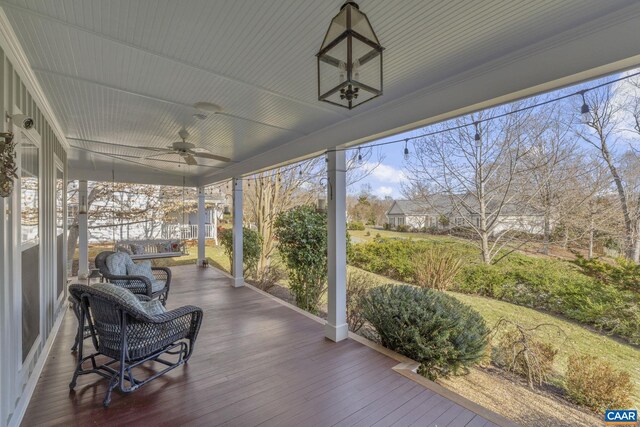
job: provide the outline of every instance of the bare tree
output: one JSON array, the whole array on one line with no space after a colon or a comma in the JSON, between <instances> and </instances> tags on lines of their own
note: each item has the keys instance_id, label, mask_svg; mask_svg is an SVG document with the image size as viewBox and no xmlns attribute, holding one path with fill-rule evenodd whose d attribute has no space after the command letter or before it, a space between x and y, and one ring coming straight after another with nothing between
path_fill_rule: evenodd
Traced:
<instances>
[{"instance_id":1,"label":"bare tree","mask_svg":"<svg viewBox=\"0 0 640 427\"><path fill-rule=\"evenodd\" d=\"M501 217L507 213L519 215L530 207L532 198L538 195L540 187L550 178L548 172L540 171L537 187L525 192L519 191L516 185L527 181L526 176L539 169L539 165L525 162L526 157L531 155L534 144L547 131L550 113L545 111L535 113L530 110L522 110L523 103L516 103L479 113L472 117L470 123L463 118L441 125L442 132L418 140L415 147L415 155L408 165L408 175L411 183L409 192L420 197L426 204L435 199L433 193L443 195L449 199L446 209L451 209L453 214L463 219L466 226L477 235L483 262L488 263L496 262L504 256L503 248L513 247L516 240L514 230L520 226L514 221L504 222ZM443 131L453 126L453 131ZM442 211L444 215L451 213Z\"/></svg>"},{"instance_id":2,"label":"bare tree","mask_svg":"<svg viewBox=\"0 0 640 427\"><path fill-rule=\"evenodd\" d=\"M317 158L300 163L299 168L283 167L257 174L248 179L244 197L247 211L247 220L256 224L257 231L262 237L262 248L258 266L258 274L260 275L267 272L271 265L271 261L275 248L274 231L273 227L276 216L298 205L316 203L320 190L321 166L325 165L324 159Z\"/></svg>"},{"instance_id":3,"label":"bare tree","mask_svg":"<svg viewBox=\"0 0 640 427\"><path fill-rule=\"evenodd\" d=\"M296 166L288 166L274 169L256 174L248 178L244 199L246 207L247 220L256 224L257 231L262 237L262 249L258 267L258 275L267 274L275 248L273 224L279 214L299 205L310 204L315 204L326 191L326 164L325 157L321 156L301 162ZM374 149L349 150L347 165L347 185L353 185L362 180L372 173L383 159Z\"/></svg>"},{"instance_id":4,"label":"bare tree","mask_svg":"<svg viewBox=\"0 0 640 427\"><path fill-rule=\"evenodd\" d=\"M536 136L533 140L527 156L523 156L523 162L530 173L520 175L525 181L518 183L518 191L522 193L530 193L532 207L543 214L543 239L541 252L548 256L552 233L552 226L560 220L561 215L566 214L575 198L570 197L572 190L571 182L577 171L574 166L582 154L578 149L576 140L567 119L562 115L560 109L556 108L543 115L543 121L531 120L529 126L538 129L534 131Z\"/></svg>"},{"instance_id":5,"label":"bare tree","mask_svg":"<svg viewBox=\"0 0 640 427\"><path fill-rule=\"evenodd\" d=\"M611 183L607 166L599 159L585 156L578 160L569 168L570 178L563 195L560 210L559 222L565 231L566 246L570 242L584 247L583 243L586 238L587 256L588 260L595 255L595 246L597 238L608 236L618 236L620 222L618 200L611 192Z\"/></svg>"},{"instance_id":6,"label":"bare tree","mask_svg":"<svg viewBox=\"0 0 640 427\"><path fill-rule=\"evenodd\" d=\"M196 192L194 188L166 187L150 185L103 182L89 182L87 201L88 227L90 234L101 236L109 235L109 238L114 240L128 238L128 231L131 226L137 226L144 231L146 237L156 237L158 230L159 222L175 219L176 215L188 214L197 210L197 204L195 200ZM68 268L71 268L78 242L79 232L78 210L71 211L72 221L68 229L67 249L68 259ZM70 205L77 204L78 190L74 187L67 193Z\"/></svg>"},{"instance_id":7,"label":"bare tree","mask_svg":"<svg viewBox=\"0 0 640 427\"><path fill-rule=\"evenodd\" d=\"M622 119L625 108L625 104L616 101L616 88L609 85L588 91L585 97L590 109L587 120L577 131L579 136L594 148L607 166L618 197L624 225L624 249L626 257L636 262L640 260L640 240L638 234L640 230L640 198L636 181L630 177L624 177L621 162L624 155L630 156L629 151L620 154L620 132L623 126Z\"/></svg>"}]
</instances>

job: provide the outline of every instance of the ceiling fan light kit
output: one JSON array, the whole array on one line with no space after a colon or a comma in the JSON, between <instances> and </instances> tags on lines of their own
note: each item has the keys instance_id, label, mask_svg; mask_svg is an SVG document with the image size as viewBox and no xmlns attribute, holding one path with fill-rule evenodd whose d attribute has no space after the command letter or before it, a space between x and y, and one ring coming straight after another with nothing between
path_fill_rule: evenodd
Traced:
<instances>
[{"instance_id":1,"label":"ceiling fan light kit","mask_svg":"<svg viewBox=\"0 0 640 427\"><path fill-rule=\"evenodd\" d=\"M173 154L181 156L187 165L194 166L198 166L196 158L197 157L224 162L231 162L229 158L213 154L208 149L202 148L197 148L193 143L186 141L190 135L188 131L183 128L178 133L181 140L174 143L166 148L158 148L138 146L136 149L147 150L155 153L143 157L144 160L154 157Z\"/></svg>"}]
</instances>

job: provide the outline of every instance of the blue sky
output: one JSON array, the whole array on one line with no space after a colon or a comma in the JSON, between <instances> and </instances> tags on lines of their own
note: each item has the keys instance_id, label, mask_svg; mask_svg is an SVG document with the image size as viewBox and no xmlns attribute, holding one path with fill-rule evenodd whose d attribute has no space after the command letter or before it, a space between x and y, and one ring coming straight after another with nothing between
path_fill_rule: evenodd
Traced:
<instances>
[{"instance_id":1,"label":"blue sky","mask_svg":"<svg viewBox=\"0 0 640 427\"><path fill-rule=\"evenodd\" d=\"M401 143L372 148L374 151L371 157L374 161L379 155L383 158L382 162L364 179L350 186L348 190L350 194L358 194L363 185L370 185L373 193L379 197L383 198L387 196L394 198L402 198L401 191L401 183L405 178L404 168L405 164L404 155L404 145ZM399 139L416 135L419 131L411 131L372 142L377 143ZM361 167L373 167L372 163L366 163Z\"/></svg>"},{"instance_id":2,"label":"blue sky","mask_svg":"<svg viewBox=\"0 0 640 427\"><path fill-rule=\"evenodd\" d=\"M389 196L395 199L403 198L401 184L405 179L404 143L397 143L374 148L374 153L371 157L375 159L378 152L383 158L381 164L371 172L368 177L352 185L348 189L349 194L359 194L363 185L369 185L373 193L381 198ZM564 92L575 92L580 89L590 87L607 80L638 72L639 68L622 73L618 73L598 79L550 92L546 95L554 96ZM373 144L411 137L424 133L426 128L422 128L370 142ZM640 91L636 89L630 89L628 84L622 93L626 95L632 91L637 97ZM570 99L566 101L569 108L574 108L576 104ZM371 167L371 164L366 163L361 167ZM362 150L368 150L364 145ZM413 149L409 143L409 150Z\"/></svg>"}]
</instances>

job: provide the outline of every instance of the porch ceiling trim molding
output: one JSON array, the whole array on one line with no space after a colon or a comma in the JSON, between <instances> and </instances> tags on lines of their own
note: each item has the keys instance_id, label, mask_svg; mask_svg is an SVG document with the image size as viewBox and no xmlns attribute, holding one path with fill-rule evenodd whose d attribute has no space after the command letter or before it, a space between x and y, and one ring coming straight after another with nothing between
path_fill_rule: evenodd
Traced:
<instances>
[{"instance_id":1,"label":"porch ceiling trim molding","mask_svg":"<svg viewBox=\"0 0 640 427\"><path fill-rule=\"evenodd\" d=\"M201 176L198 185L205 185L315 156L332 147L343 147L361 144L473 112L564 87L608 74L632 68L640 64L640 45L636 37L631 37L640 27L640 4L634 4L609 14L594 22L589 22L527 47L504 57L489 61L482 65L394 101L276 147L244 161L237 163L218 171Z\"/></svg>"},{"instance_id":2,"label":"porch ceiling trim molding","mask_svg":"<svg viewBox=\"0 0 640 427\"><path fill-rule=\"evenodd\" d=\"M33 70L10 22L3 8L0 7L0 45L25 84L41 111L44 115L65 150L69 150L70 146L68 142L57 118ZM1 115L4 121L4 110Z\"/></svg>"}]
</instances>

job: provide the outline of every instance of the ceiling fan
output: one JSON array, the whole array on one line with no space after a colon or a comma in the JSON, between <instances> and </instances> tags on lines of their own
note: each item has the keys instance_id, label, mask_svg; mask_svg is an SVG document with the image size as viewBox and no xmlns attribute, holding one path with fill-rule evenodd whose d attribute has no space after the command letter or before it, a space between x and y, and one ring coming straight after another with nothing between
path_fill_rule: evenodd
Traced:
<instances>
[{"instance_id":1,"label":"ceiling fan","mask_svg":"<svg viewBox=\"0 0 640 427\"><path fill-rule=\"evenodd\" d=\"M187 129L181 129L178 133L182 141L176 141L166 148L138 147L134 147L136 148L155 152L155 154L150 154L143 157L143 159L148 159L154 157L171 154L179 155L183 158L186 164L194 166L198 165L195 157L226 162L232 161L226 157L216 155L204 148L196 148L194 144L186 141L189 136Z\"/></svg>"}]
</instances>

